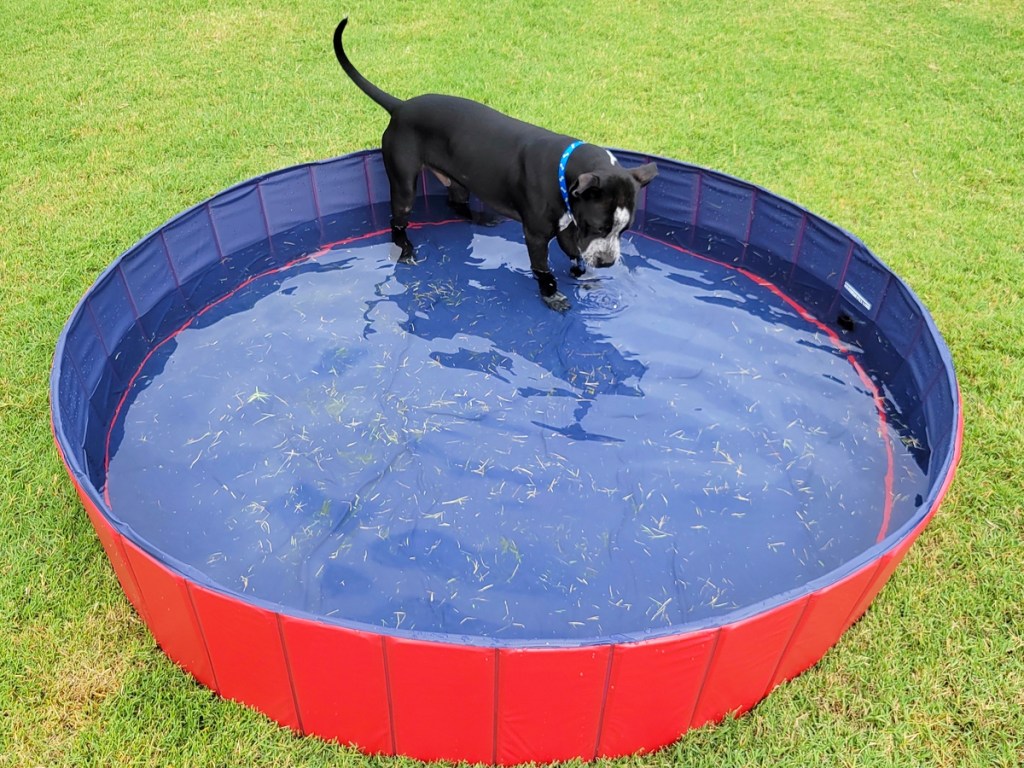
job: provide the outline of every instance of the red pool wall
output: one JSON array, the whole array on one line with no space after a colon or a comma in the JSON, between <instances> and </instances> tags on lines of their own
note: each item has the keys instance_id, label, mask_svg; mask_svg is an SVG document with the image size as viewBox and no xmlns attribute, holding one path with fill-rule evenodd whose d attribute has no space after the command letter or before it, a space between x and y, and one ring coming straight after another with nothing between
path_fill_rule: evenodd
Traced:
<instances>
[{"instance_id":1,"label":"red pool wall","mask_svg":"<svg viewBox=\"0 0 1024 768\"><path fill-rule=\"evenodd\" d=\"M644 641L563 648L497 648L412 640L297 618L261 608L190 582L135 546L109 523L69 470L84 506L125 593L167 656L220 695L255 708L279 723L300 732L355 746L364 752L504 765L617 756L652 750L672 742L688 730L749 710L781 683L813 665L866 610L939 506L892 550L838 582L751 618L715 628ZM962 417L957 430L954 466L960 455ZM939 497L940 502L953 475L950 470Z\"/></svg>"},{"instance_id":2,"label":"red pool wall","mask_svg":"<svg viewBox=\"0 0 1024 768\"><path fill-rule=\"evenodd\" d=\"M622 755L670 744L687 730L751 708L780 683L813 665L865 611L941 503L960 455L963 421L948 353L919 303L859 241L763 189L711 172L659 158L660 179L647 188L638 212L647 222L687 220L743 243L742 252L711 255L776 280L799 301L802 295L795 268L797 261L836 291L828 316L845 311L858 322L875 323L906 358L889 384L897 390L921 392L924 417L936 416L935 457L944 483L927 515L881 556L826 587L785 602L743 621L656 639L567 647L488 647L423 641L289 616L198 585L132 543L97 507L101 499L85 478L102 476L102 452L89 423L104 425L120 391L109 382L124 373L110 354L133 321L146 327L134 341L145 348L156 328L183 309L161 305L159 292L135 290L176 269L185 274L201 268L195 248L149 237L132 250L136 257L119 259L94 287L104 301L87 298L76 311L125 308L123 316L69 324L59 344L51 385L51 412L59 411L55 438L65 464L126 595L167 655L201 682L223 696L253 707L291 729L354 745L366 752L502 764ZM278 172L225 191L170 222L160 230L209 232L216 244L211 260L225 249L244 250L253 238L273 237L314 216L383 201L388 190L378 152L368 152ZM779 259L767 259L770 241L785 246ZM947 433L951 413L956 412L955 434ZM622 152L633 163L653 159Z\"/></svg>"}]
</instances>

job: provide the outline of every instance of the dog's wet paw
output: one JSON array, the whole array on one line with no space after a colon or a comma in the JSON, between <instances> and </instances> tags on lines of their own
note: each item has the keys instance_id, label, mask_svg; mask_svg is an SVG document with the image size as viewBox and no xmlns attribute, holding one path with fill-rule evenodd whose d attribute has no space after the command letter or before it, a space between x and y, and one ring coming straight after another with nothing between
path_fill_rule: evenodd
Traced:
<instances>
[{"instance_id":1,"label":"dog's wet paw","mask_svg":"<svg viewBox=\"0 0 1024 768\"><path fill-rule=\"evenodd\" d=\"M410 247L404 248L395 244L391 244L390 255L391 260L399 263L413 265L417 264L414 249Z\"/></svg>"},{"instance_id":2,"label":"dog's wet paw","mask_svg":"<svg viewBox=\"0 0 1024 768\"><path fill-rule=\"evenodd\" d=\"M578 278L586 273L586 268L581 266L577 264L575 264L570 267L570 273L574 278Z\"/></svg>"},{"instance_id":3,"label":"dog's wet paw","mask_svg":"<svg viewBox=\"0 0 1024 768\"><path fill-rule=\"evenodd\" d=\"M542 296L542 298L549 308L563 313L568 311L572 306L565 295L559 292L557 292L549 296Z\"/></svg>"},{"instance_id":4,"label":"dog's wet paw","mask_svg":"<svg viewBox=\"0 0 1024 768\"><path fill-rule=\"evenodd\" d=\"M473 223L482 227L497 227L502 221L501 217L487 211L474 212L472 219Z\"/></svg>"},{"instance_id":5,"label":"dog's wet paw","mask_svg":"<svg viewBox=\"0 0 1024 768\"><path fill-rule=\"evenodd\" d=\"M474 215L468 203L449 200L448 204L450 209L459 217L468 220L472 220Z\"/></svg>"}]
</instances>

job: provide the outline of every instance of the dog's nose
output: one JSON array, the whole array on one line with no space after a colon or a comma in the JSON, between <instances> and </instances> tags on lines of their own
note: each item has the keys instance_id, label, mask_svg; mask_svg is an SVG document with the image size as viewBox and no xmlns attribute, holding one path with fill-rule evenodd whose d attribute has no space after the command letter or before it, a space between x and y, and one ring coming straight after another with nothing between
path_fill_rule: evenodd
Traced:
<instances>
[{"instance_id":1,"label":"dog's nose","mask_svg":"<svg viewBox=\"0 0 1024 768\"><path fill-rule=\"evenodd\" d=\"M617 260L616 256L613 255L609 256L598 256L595 260L594 265L599 268L604 268L609 267L615 264Z\"/></svg>"}]
</instances>

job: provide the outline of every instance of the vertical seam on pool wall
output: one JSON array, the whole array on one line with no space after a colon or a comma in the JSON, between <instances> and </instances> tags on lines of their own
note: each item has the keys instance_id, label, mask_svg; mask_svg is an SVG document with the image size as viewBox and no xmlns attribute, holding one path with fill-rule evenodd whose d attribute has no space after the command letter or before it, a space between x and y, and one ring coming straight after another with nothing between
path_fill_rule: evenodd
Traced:
<instances>
[{"instance_id":1,"label":"vertical seam on pool wall","mask_svg":"<svg viewBox=\"0 0 1024 768\"><path fill-rule=\"evenodd\" d=\"M589 760L596 760L598 756L604 728L604 723L607 711L607 705L609 694L612 669L617 644L613 643L609 647L608 659L606 667L605 679L600 703L600 707L593 752L592 756Z\"/></svg>"},{"instance_id":2,"label":"vertical seam on pool wall","mask_svg":"<svg viewBox=\"0 0 1024 768\"><path fill-rule=\"evenodd\" d=\"M274 246L269 216L266 205L261 182L257 182L255 186L260 209L267 237L268 246L269 252L272 258L276 258L276 250Z\"/></svg>"},{"instance_id":3,"label":"vertical seam on pool wall","mask_svg":"<svg viewBox=\"0 0 1024 768\"><path fill-rule=\"evenodd\" d=\"M226 258L220 237L212 211L211 201L207 201L205 205L205 209L209 220L212 234L218 257L219 262L224 263Z\"/></svg>"},{"instance_id":4,"label":"vertical seam on pool wall","mask_svg":"<svg viewBox=\"0 0 1024 768\"><path fill-rule=\"evenodd\" d=\"M909 363L909 358L921 339L923 331L926 326L925 318L922 314L918 319L918 324L904 350L899 350L898 361L886 377L890 382L895 381L896 377ZM918 388L920 395L919 401L914 410L923 406L927 395L927 389ZM910 374L911 380L914 384L918 383L911 366ZM939 373L944 369L940 365L935 372ZM895 344L892 349L896 349Z\"/></svg>"},{"instance_id":5,"label":"vertical seam on pool wall","mask_svg":"<svg viewBox=\"0 0 1024 768\"><path fill-rule=\"evenodd\" d=\"M497 764L498 756L498 746L500 722L500 662L503 651L499 648L494 648L494 679L493 708L492 745L491 765Z\"/></svg>"},{"instance_id":6,"label":"vertical seam on pool wall","mask_svg":"<svg viewBox=\"0 0 1024 768\"><path fill-rule=\"evenodd\" d=\"M792 253L792 263L790 273L787 279L787 286L791 283L796 273L799 260L800 253L808 224L808 211L803 211L801 217L801 222L794 245Z\"/></svg>"},{"instance_id":7,"label":"vertical seam on pool wall","mask_svg":"<svg viewBox=\"0 0 1024 768\"><path fill-rule=\"evenodd\" d=\"M123 266L123 260L117 263L116 271L121 280L124 290L129 302L133 316L140 327L142 327L143 333L145 333L145 329L143 325L141 316L135 298L132 294Z\"/></svg>"},{"instance_id":8,"label":"vertical seam on pool wall","mask_svg":"<svg viewBox=\"0 0 1024 768\"><path fill-rule=\"evenodd\" d=\"M941 365L936 367L935 371L919 390L921 394L921 399L915 403L913 409L903 415L908 422L914 415L925 411L926 404L936 384L942 381L945 368ZM914 347L925 342L923 333L925 325L925 320L922 316L921 327L911 347L907 349L906 357L902 358L896 370L899 371L908 364L909 357ZM953 393L953 406L961 410L961 415L957 418L963 418L963 399L959 393L959 386ZM956 440L956 430L954 426L950 441ZM915 384L917 380L911 369L909 375ZM931 456L936 456L933 444Z\"/></svg>"},{"instance_id":9,"label":"vertical seam on pool wall","mask_svg":"<svg viewBox=\"0 0 1024 768\"><path fill-rule=\"evenodd\" d=\"M905 354L901 354L901 365L905 364L913 351L923 337L923 332L926 326L925 315L920 315L918 319L918 324L911 341L908 346ZM922 394L922 401L924 398L924 394ZM938 370L942 370L941 365Z\"/></svg>"},{"instance_id":10,"label":"vertical seam on pool wall","mask_svg":"<svg viewBox=\"0 0 1024 768\"><path fill-rule=\"evenodd\" d=\"M362 162L365 187L367 206L370 208L371 216L375 230L380 228L381 224L379 223L373 199L373 190L369 170L369 155L363 155Z\"/></svg>"},{"instance_id":11,"label":"vertical seam on pool wall","mask_svg":"<svg viewBox=\"0 0 1024 768\"><path fill-rule=\"evenodd\" d=\"M306 734L307 732L304 726L291 663L284 630L282 616L278 613L273 613L275 617L287 675L298 727L300 733Z\"/></svg>"},{"instance_id":12,"label":"vertical seam on pool wall","mask_svg":"<svg viewBox=\"0 0 1024 768\"><path fill-rule=\"evenodd\" d=\"M854 615L865 596L874 586L881 570L885 555L881 555L864 568L873 568L871 575L862 591L854 602L844 620L843 625L844 629L840 636L840 638L856 619Z\"/></svg>"},{"instance_id":13,"label":"vertical seam on pool wall","mask_svg":"<svg viewBox=\"0 0 1024 768\"><path fill-rule=\"evenodd\" d=\"M914 410L908 415L912 415L922 408L923 410L932 390L938 382L944 378L943 374L945 369L940 365L931 376L924 387L921 390L921 397L919 402ZM954 440L955 438L955 429L954 431Z\"/></svg>"},{"instance_id":14,"label":"vertical seam on pool wall","mask_svg":"<svg viewBox=\"0 0 1024 768\"><path fill-rule=\"evenodd\" d=\"M316 167L310 164L307 168L313 200L314 208L314 212L316 217L320 235L319 242L323 242L326 237L324 226L323 215L318 189L318 181L316 173Z\"/></svg>"},{"instance_id":15,"label":"vertical seam on pool wall","mask_svg":"<svg viewBox=\"0 0 1024 768\"><path fill-rule=\"evenodd\" d=\"M764 691L759 698L759 700L763 699L770 694L773 689L773 684L799 631L803 628L803 624L809 612L811 601L817 596L818 592L813 592L803 598L804 605L794 625L768 680ZM817 659L811 663L817 662Z\"/></svg>"},{"instance_id":16,"label":"vertical seam on pool wall","mask_svg":"<svg viewBox=\"0 0 1024 768\"><path fill-rule=\"evenodd\" d=\"M146 596L126 550L123 536L112 524L110 528L113 535L114 544L120 552L122 560L135 587L135 591L138 596L139 604L136 608L141 615L147 626L149 632L156 640L149 617L149 607ZM97 505L96 510L101 517L106 519Z\"/></svg>"},{"instance_id":17,"label":"vertical seam on pool wall","mask_svg":"<svg viewBox=\"0 0 1024 768\"><path fill-rule=\"evenodd\" d=\"M699 218L700 205L702 200L703 184L703 180L704 176L703 171L698 171L696 188L694 195L694 210L692 218L690 235L688 244L691 249L695 247L696 239L696 231Z\"/></svg>"},{"instance_id":18,"label":"vertical seam on pool wall","mask_svg":"<svg viewBox=\"0 0 1024 768\"><path fill-rule=\"evenodd\" d=\"M872 310L871 315L872 321L876 323L886 299L886 297L893 282L893 276L891 272L886 272L885 283L880 293L878 300Z\"/></svg>"},{"instance_id":19,"label":"vertical seam on pool wall","mask_svg":"<svg viewBox=\"0 0 1024 768\"><path fill-rule=\"evenodd\" d=\"M420 173L420 181L421 195L423 202L425 213L428 219L430 218L431 208L429 202L429 198L427 184L427 171L426 167L422 167Z\"/></svg>"},{"instance_id":20,"label":"vertical seam on pool wall","mask_svg":"<svg viewBox=\"0 0 1024 768\"><path fill-rule=\"evenodd\" d=\"M88 315L93 332L103 350L105 358L109 365L111 356L111 352L107 345L102 333L98 319L96 318L91 299L85 301L85 304L88 311ZM113 369L111 364L110 369L112 374L120 378Z\"/></svg>"},{"instance_id":21,"label":"vertical seam on pool wall","mask_svg":"<svg viewBox=\"0 0 1024 768\"><path fill-rule=\"evenodd\" d=\"M758 196L758 190L755 186L752 190L752 194L746 230L740 257L740 264L745 264L747 260L747 256L750 245L750 241Z\"/></svg>"},{"instance_id":22,"label":"vertical seam on pool wall","mask_svg":"<svg viewBox=\"0 0 1024 768\"><path fill-rule=\"evenodd\" d=\"M82 403L86 411L90 406L90 401L91 395L88 391L85 378L78 361L69 346L65 345L63 353L64 358L69 361L71 370L74 374L77 384L82 396ZM84 466L81 471L86 472L86 468ZM59 400L57 406L59 411L60 405ZM52 422L52 410L51 412L51 424Z\"/></svg>"},{"instance_id":23,"label":"vertical seam on pool wall","mask_svg":"<svg viewBox=\"0 0 1024 768\"><path fill-rule=\"evenodd\" d=\"M64 354L70 365L79 389L82 395L82 403L84 412L83 433L81 441L84 445L87 421L93 417L89 412L95 410L91 402L92 393L88 392L88 385L81 364L73 352L73 348L66 346ZM89 478L88 461L84 461L80 469L83 477ZM106 461L104 461L104 474L107 469ZM82 459L85 460L84 449L81 449L83 453ZM94 484L90 479L90 485Z\"/></svg>"},{"instance_id":24,"label":"vertical seam on pool wall","mask_svg":"<svg viewBox=\"0 0 1024 768\"><path fill-rule=\"evenodd\" d=\"M684 725L683 733L692 729L694 718L699 709L706 686L707 682L710 677L712 669L715 665L719 652L721 636L724 627L720 627L715 631L713 644L700 682L698 686L693 705Z\"/></svg>"},{"instance_id":25,"label":"vertical seam on pool wall","mask_svg":"<svg viewBox=\"0 0 1024 768\"><path fill-rule=\"evenodd\" d=\"M852 260L855 242L850 238L844 262L839 274L835 294L828 310L828 316L830 316L838 309L849 269Z\"/></svg>"},{"instance_id":26,"label":"vertical seam on pool wall","mask_svg":"<svg viewBox=\"0 0 1024 768\"><path fill-rule=\"evenodd\" d=\"M165 258L168 264L176 287L181 291L182 286L175 266L170 255L170 250L167 242L165 229L161 229L159 233L161 243L164 252ZM185 295L182 293L183 299Z\"/></svg>"},{"instance_id":27,"label":"vertical seam on pool wall","mask_svg":"<svg viewBox=\"0 0 1024 768\"><path fill-rule=\"evenodd\" d=\"M159 233L160 242L176 288L182 299L183 304L185 308L193 312L195 311L192 306L182 287L180 279L170 254L170 250L166 238L165 230L163 227Z\"/></svg>"},{"instance_id":28,"label":"vertical seam on pool wall","mask_svg":"<svg viewBox=\"0 0 1024 768\"><path fill-rule=\"evenodd\" d=\"M216 669L200 616L195 604L192 589L191 581L187 578L183 578L188 599L192 614L194 625L198 631L201 642L209 665L215 688L213 688L219 695L221 691Z\"/></svg>"},{"instance_id":29,"label":"vertical seam on pool wall","mask_svg":"<svg viewBox=\"0 0 1024 768\"><path fill-rule=\"evenodd\" d=\"M386 701L387 699L389 732L392 752L393 755L397 755L397 737L395 723L395 717L391 683L391 677L387 646L387 635L381 635L381 646L384 670Z\"/></svg>"}]
</instances>

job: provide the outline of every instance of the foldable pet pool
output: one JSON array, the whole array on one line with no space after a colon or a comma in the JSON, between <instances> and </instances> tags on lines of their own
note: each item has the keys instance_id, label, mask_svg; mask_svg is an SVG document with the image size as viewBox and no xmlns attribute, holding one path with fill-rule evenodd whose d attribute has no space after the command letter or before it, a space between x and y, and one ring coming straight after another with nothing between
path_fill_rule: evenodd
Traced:
<instances>
[{"instance_id":1,"label":"foldable pet pool","mask_svg":"<svg viewBox=\"0 0 1024 768\"><path fill-rule=\"evenodd\" d=\"M167 655L206 685L292 728L374 752L503 764L616 755L657 748L693 728L751 708L777 685L813 665L870 604L937 507L953 476L962 435L961 406L949 353L920 300L855 237L761 188L705 169L657 158L660 174L644 192L619 265L573 281L556 245L551 258L574 309L559 315L539 301L518 223L493 219L488 226L453 218L440 185L425 175L412 231L420 264L395 264L389 246L386 178L376 151L283 170L240 184L173 218L116 259L76 307L58 343L50 385L56 444L123 588ZM621 151L625 166L652 159Z\"/></svg>"}]
</instances>

